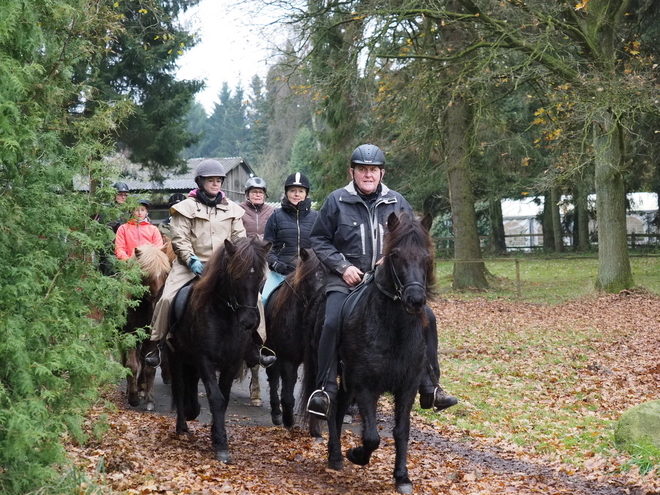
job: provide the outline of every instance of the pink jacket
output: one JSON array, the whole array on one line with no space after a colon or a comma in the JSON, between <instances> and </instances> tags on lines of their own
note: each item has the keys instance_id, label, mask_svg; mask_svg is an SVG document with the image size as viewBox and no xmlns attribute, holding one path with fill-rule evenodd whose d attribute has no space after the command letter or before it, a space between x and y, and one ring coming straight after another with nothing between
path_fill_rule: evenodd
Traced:
<instances>
[{"instance_id":1,"label":"pink jacket","mask_svg":"<svg viewBox=\"0 0 660 495\"><path fill-rule=\"evenodd\" d=\"M125 261L134 256L134 251L136 247L147 244L152 244L159 247L163 246L162 236L157 227L153 225L147 220L137 223L135 219L131 219L126 223L121 225L117 231L115 241L115 253L118 259Z\"/></svg>"}]
</instances>

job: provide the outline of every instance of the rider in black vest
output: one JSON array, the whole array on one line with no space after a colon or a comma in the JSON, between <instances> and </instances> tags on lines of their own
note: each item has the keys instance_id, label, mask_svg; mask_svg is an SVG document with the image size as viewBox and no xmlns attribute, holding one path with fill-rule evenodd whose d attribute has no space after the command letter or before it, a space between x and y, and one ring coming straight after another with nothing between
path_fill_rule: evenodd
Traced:
<instances>
[{"instance_id":1,"label":"rider in black vest","mask_svg":"<svg viewBox=\"0 0 660 495\"><path fill-rule=\"evenodd\" d=\"M383 242L388 216L392 213L407 212L414 216L413 210L403 197L380 182L384 174L385 156L377 146L365 144L355 149L351 157L350 172L353 181L343 188L334 191L323 204L311 233L312 246L319 259L330 271L326 292L327 296L325 316L318 352L319 371L317 381L317 389L310 397L307 408L309 413L326 418L337 394L338 352L341 307L348 295L360 282L364 273L373 271L382 256ZM422 408L434 408L437 412L457 404L456 398L444 392L438 384L439 368L437 353L438 342L435 316L427 305L426 309L430 327L427 342L427 359L429 363L429 372L424 374L420 386L420 404Z\"/></svg>"},{"instance_id":2,"label":"rider in black vest","mask_svg":"<svg viewBox=\"0 0 660 495\"><path fill-rule=\"evenodd\" d=\"M310 185L308 178L302 173L293 173L287 178L284 185L285 193L281 203L281 208L277 209L269 218L264 233L264 240L272 242L273 246L268 256L268 261L270 269L285 276L294 271L294 266L301 248L311 248L311 242L308 237L318 213L311 209L311 199L309 195ZM305 192L299 197L291 194L291 190Z\"/></svg>"}]
</instances>

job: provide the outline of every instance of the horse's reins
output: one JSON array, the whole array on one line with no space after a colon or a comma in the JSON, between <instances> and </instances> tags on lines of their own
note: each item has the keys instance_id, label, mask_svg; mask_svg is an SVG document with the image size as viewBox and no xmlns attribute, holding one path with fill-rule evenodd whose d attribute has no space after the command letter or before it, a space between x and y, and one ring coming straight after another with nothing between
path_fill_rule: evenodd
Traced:
<instances>
[{"instance_id":1,"label":"horse's reins","mask_svg":"<svg viewBox=\"0 0 660 495\"><path fill-rule=\"evenodd\" d=\"M290 288L294 294L302 303L304 308L307 308L308 301L306 297L299 295L287 278L285 278L284 281Z\"/></svg>"},{"instance_id":2,"label":"horse's reins","mask_svg":"<svg viewBox=\"0 0 660 495\"><path fill-rule=\"evenodd\" d=\"M377 288L385 295L389 297L394 301L398 300L402 300L403 294L408 287L418 286L425 290L426 290L426 279L423 283L416 281L414 281L403 284L402 283L396 271L394 263L389 262L390 270L394 285L395 294L393 294L375 279Z\"/></svg>"}]
</instances>

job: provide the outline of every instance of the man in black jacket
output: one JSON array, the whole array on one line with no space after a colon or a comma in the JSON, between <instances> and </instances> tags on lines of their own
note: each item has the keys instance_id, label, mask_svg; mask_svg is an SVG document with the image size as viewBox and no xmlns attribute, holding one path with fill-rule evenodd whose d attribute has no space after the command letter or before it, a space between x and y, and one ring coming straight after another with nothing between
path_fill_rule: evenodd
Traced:
<instances>
[{"instance_id":1,"label":"man in black jacket","mask_svg":"<svg viewBox=\"0 0 660 495\"><path fill-rule=\"evenodd\" d=\"M378 261L382 257L383 241L388 216L392 213L398 214L405 211L414 216L412 209L404 197L383 184L385 157L382 151L376 145L364 144L355 149L351 157L350 172L353 181L346 186L331 193L320 210L311 232L312 247L319 258L330 271L326 290L327 294L325 317L318 352L319 370L316 390L308 400L308 413L327 418L331 403L335 401L337 393L338 351L341 306L351 290L361 282L364 273L374 270ZM427 340L427 357L430 367L429 374L424 374L420 387L420 404L422 408L434 408L437 412L457 404L457 399L443 391L438 384L439 376L437 329L435 316L427 305L430 329Z\"/></svg>"}]
</instances>

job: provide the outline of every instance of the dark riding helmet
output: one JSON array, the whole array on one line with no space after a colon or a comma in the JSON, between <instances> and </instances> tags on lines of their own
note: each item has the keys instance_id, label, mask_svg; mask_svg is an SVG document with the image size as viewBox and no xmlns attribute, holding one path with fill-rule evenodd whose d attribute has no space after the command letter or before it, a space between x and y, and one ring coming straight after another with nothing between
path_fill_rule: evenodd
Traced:
<instances>
[{"instance_id":1,"label":"dark riding helmet","mask_svg":"<svg viewBox=\"0 0 660 495\"><path fill-rule=\"evenodd\" d=\"M205 159L198 164L195 170L195 181L197 185L201 187L201 179L207 177L220 177L225 180L226 176L226 173L224 168L221 163L216 160L210 159Z\"/></svg>"},{"instance_id":2,"label":"dark riding helmet","mask_svg":"<svg viewBox=\"0 0 660 495\"><path fill-rule=\"evenodd\" d=\"M382 150L378 147L372 144L364 144L357 147L353 152L350 159L352 169L356 165L367 165L378 166L383 168L385 164L385 156Z\"/></svg>"},{"instance_id":3,"label":"dark riding helmet","mask_svg":"<svg viewBox=\"0 0 660 495\"><path fill-rule=\"evenodd\" d=\"M251 177L246 181L245 188L245 194L247 195L251 189L255 188L259 189L263 189L264 192L267 198L268 197L267 190L267 184L265 180L259 177Z\"/></svg>"},{"instance_id":4,"label":"dark riding helmet","mask_svg":"<svg viewBox=\"0 0 660 495\"><path fill-rule=\"evenodd\" d=\"M151 206L151 202L146 199L142 198L140 199L138 199L138 204L139 204L146 207L148 210Z\"/></svg>"},{"instance_id":5,"label":"dark riding helmet","mask_svg":"<svg viewBox=\"0 0 660 495\"><path fill-rule=\"evenodd\" d=\"M168 200L168 208L170 208L177 203L186 199L185 195L181 193L176 193L172 195L171 195L169 199Z\"/></svg>"},{"instance_id":6,"label":"dark riding helmet","mask_svg":"<svg viewBox=\"0 0 660 495\"><path fill-rule=\"evenodd\" d=\"M289 175L286 180L284 186L285 192L288 187L295 186L304 187L307 191L308 194L310 189L310 184L308 178L303 174L297 171L296 173Z\"/></svg>"},{"instance_id":7,"label":"dark riding helmet","mask_svg":"<svg viewBox=\"0 0 660 495\"><path fill-rule=\"evenodd\" d=\"M117 182L112 186L117 190L118 194L120 192L126 192L126 193L130 192L129 186L124 182L119 181L121 182Z\"/></svg>"}]
</instances>

